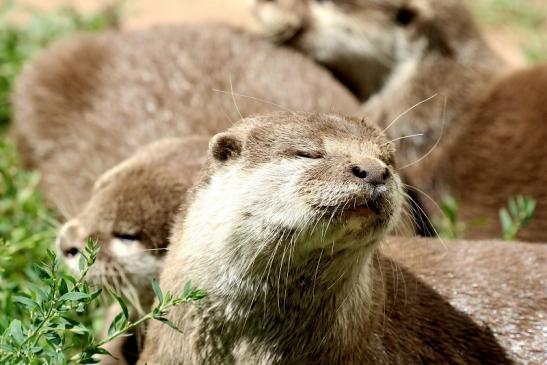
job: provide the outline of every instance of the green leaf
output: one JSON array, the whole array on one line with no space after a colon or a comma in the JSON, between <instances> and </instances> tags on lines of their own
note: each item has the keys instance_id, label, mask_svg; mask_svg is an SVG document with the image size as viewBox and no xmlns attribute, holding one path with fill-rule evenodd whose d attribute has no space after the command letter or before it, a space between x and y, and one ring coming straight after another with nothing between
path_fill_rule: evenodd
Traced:
<instances>
[{"instance_id":1,"label":"green leaf","mask_svg":"<svg viewBox=\"0 0 547 365\"><path fill-rule=\"evenodd\" d=\"M183 333L176 325L166 318L164 317L155 317L153 318L165 324L174 329L180 333Z\"/></svg>"},{"instance_id":2,"label":"green leaf","mask_svg":"<svg viewBox=\"0 0 547 365\"><path fill-rule=\"evenodd\" d=\"M16 348L10 345L6 344L4 344L0 343L0 349L1 351L10 352L15 352L16 350Z\"/></svg>"},{"instance_id":3,"label":"green leaf","mask_svg":"<svg viewBox=\"0 0 547 365\"><path fill-rule=\"evenodd\" d=\"M511 229L513 224L512 220L507 210L506 209L502 209L499 213L501 225L505 236L506 235L510 234Z\"/></svg>"},{"instance_id":4,"label":"green leaf","mask_svg":"<svg viewBox=\"0 0 547 365\"><path fill-rule=\"evenodd\" d=\"M114 319L111 323L108 330L108 336L111 336L116 332L123 330L124 327L127 322L123 313L119 313Z\"/></svg>"},{"instance_id":5,"label":"green leaf","mask_svg":"<svg viewBox=\"0 0 547 365\"><path fill-rule=\"evenodd\" d=\"M125 303L122 298L115 293L113 292L111 292L111 293L119 304L122 310L122 312L126 320L130 319L129 318L129 314L128 309Z\"/></svg>"},{"instance_id":6,"label":"green leaf","mask_svg":"<svg viewBox=\"0 0 547 365\"><path fill-rule=\"evenodd\" d=\"M158 282L156 278L155 277L152 281L152 286L156 296L158 298L160 306L161 305L163 304L163 294L160 287Z\"/></svg>"},{"instance_id":7,"label":"green leaf","mask_svg":"<svg viewBox=\"0 0 547 365\"><path fill-rule=\"evenodd\" d=\"M38 308L39 306L38 304L31 299L26 297L20 296L15 296L14 295L13 300L20 303L29 308Z\"/></svg>"},{"instance_id":8,"label":"green leaf","mask_svg":"<svg viewBox=\"0 0 547 365\"><path fill-rule=\"evenodd\" d=\"M86 293L76 292L70 292L65 294L58 299L61 301L79 301L90 298L90 295Z\"/></svg>"},{"instance_id":9,"label":"green leaf","mask_svg":"<svg viewBox=\"0 0 547 365\"><path fill-rule=\"evenodd\" d=\"M24 333L23 335L23 330L21 321L17 319L14 319L10 324L8 331L9 334L14 341L17 345L21 345L24 342L25 338Z\"/></svg>"}]
</instances>

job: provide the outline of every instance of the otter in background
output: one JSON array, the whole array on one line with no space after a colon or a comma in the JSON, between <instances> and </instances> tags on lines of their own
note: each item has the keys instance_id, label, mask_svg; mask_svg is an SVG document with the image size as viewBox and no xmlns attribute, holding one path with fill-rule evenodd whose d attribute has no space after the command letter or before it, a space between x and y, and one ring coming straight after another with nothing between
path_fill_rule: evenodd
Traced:
<instances>
[{"instance_id":1,"label":"otter in background","mask_svg":"<svg viewBox=\"0 0 547 365\"><path fill-rule=\"evenodd\" d=\"M140 148L135 154L104 173L95 184L88 202L78 214L62 226L57 239L57 246L70 270L75 274L79 272L80 251L89 237L102 245L96 262L88 274L88 280L107 289L120 294L128 300L131 318L135 319L150 307L154 297L150 281L159 275L167 249L172 221L204 163L209 137L192 137L163 139ZM132 364L136 362L139 352L137 337L116 339L105 348L118 359L107 356L102 358L100 364ZM101 336L105 337L108 326L120 309L114 304L107 312L106 325Z\"/></svg>"},{"instance_id":2,"label":"otter in background","mask_svg":"<svg viewBox=\"0 0 547 365\"><path fill-rule=\"evenodd\" d=\"M309 60L293 51L277 48L244 32L223 25L194 25L190 26L164 26L142 31L106 33L73 37L56 43L31 62L18 80L13 97L14 117L12 133L26 165L42 173L41 185L48 202L67 219L79 212L88 198L93 184L99 175L133 153L140 147L161 138L197 134L210 135L230 125L242 116L282 109L301 110L335 111L350 115L357 113L358 105L353 96L326 72Z\"/></svg>"},{"instance_id":3,"label":"otter in background","mask_svg":"<svg viewBox=\"0 0 547 365\"><path fill-rule=\"evenodd\" d=\"M465 222L478 218L487 218L486 223L467 229L466 236L473 238L501 236L502 229L498 216L499 208L506 206L509 198L519 195L529 196L537 202L534 217L526 227L519 232L518 238L522 240L545 242L547 238L547 143L547 104L544 99L547 92L547 64L512 72L496 80L462 118L459 128L445 138L444 146L420 163L410 167L408 174L411 183L421 188L438 201L449 194L460 198L459 219ZM423 201L428 211L435 211L430 201Z\"/></svg>"},{"instance_id":4,"label":"otter in background","mask_svg":"<svg viewBox=\"0 0 547 365\"><path fill-rule=\"evenodd\" d=\"M527 194L537 201L537 215L528 228L522 231L518 238L535 241L547 241L547 169L544 162L547 151L544 146L545 114L541 97L545 93L544 70L540 67L507 77L508 66L488 45L462 0L407 0L305 1L283 0L274 1L254 0L253 10L265 33L302 51L330 69L364 102L363 114L385 128L388 136L398 141L397 162L405 181L417 187L413 195L429 215L438 214L438 210L421 191L425 191L438 202L449 194L461 200L459 215L466 220L487 218L487 224L470 230L468 237L498 237L502 235L498 214L510 197Z\"/></svg>"}]
</instances>

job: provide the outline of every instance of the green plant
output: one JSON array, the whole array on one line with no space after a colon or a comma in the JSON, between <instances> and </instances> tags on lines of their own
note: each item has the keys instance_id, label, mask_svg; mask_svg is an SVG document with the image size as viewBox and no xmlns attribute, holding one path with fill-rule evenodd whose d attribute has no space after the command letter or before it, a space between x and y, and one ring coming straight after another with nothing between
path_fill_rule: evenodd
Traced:
<instances>
[{"instance_id":1,"label":"green plant","mask_svg":"<svg viewBox=\"0 0 547 365\"><path fill-rule=\"evenodd\" d=\"M10 317L15 317L21 315L19 307L13 306L13 297L15 293L21 292L40 279L32 267L32 263L44 261L47 257L47 251L54 239L56 223L51 213L44 205L40 195L36 190L39 178L37 174L27 172L21 169L13 146L0 136L0 300L0 334L8 326Z\"/></svg>"},{"instance_id":2,"label":"green plant","mask_svg":"<svg viewBox=\"0 0 547 365\"><path fill-rule=\"evenodd\" d=\"M515 240L519 232L527 226L534 217L535 213L536 204L535 200L529 197L522 196L518 196L515 198L510 198L508 202L508 207L500 210L499 215L503 233L503 238L508 241Z\"/></svg>"},{"instance_id":3,"label":"green plant","mask_svg":"<svg viewBox=\"0 0 547 365\"><path fill-rule=\"evenodd\" d=\"M442 217L434 220L434 224L439 237L447 239L459 239L463 238L466 231L470 228L479 226L485 224L485 219L479 218L466 222L461 221L458 216L458 212L460 208L460 203L454 196L445 196L441 202L440 206L442 213Z\"/></svg>"},{"instance_id":4,"label":"green plant","mask_svg":"<svg viewBox=\"0 0 547 365\"><path fill-rule=\"evenodd\" d=\"M76 278L60 271L60 262L51 250L47 250L47 258L43 263L33 266L41 281L40 285L32 285L28 293L13 297L15 304L24 308L22 317L12 318L9 325L0 338L0 363L8 365L29 364L89 364L99 362L95 355L110 355L102 346L134 329L150 319L158 320L172 327L176 328L165 316L169 309L179 304L199 301L205 297L205 292L194 289L188 282L180 296L173 297L171 293L162 293L156 280L152 283L159 302L151 312L134 322L130 322L128 309L122 298L114 294L121 308L120 314L112 321L106 339L96 340L93 331L79 320L79 315L97 301L102 290L91 287L85 279L97 256L98 248L90 239L81 255L80 264L80 275Z\"/></svg>"},{"instance_id":5,"label":"green plant","mask_svg":"<svg viewBox=\"0 0 547 365\"><path fill-rule=\"evenodd\" d=\"M465 230L465 223L459 222L458 217L459 203L453 196L448 196L443 199L440 204L441 209L442 213L442 218L434 220L435 226L439 236L446 239L454 239L461 238Z\"/></svg>"},{"instance_id":6,"label":"green plant","mask_svg":"<svg viewBox=\"0 0 547 365\"><path fill-rule=\"evenodd\" d=\"M0 126L8 122L11 114L9 98L16 77L20 72L25 61L31 57L38 51L46 46L53 40L77 31L95 31L104 29L118 24L122 7L120 3L105 10L92 14L83 14L70 7L65 7L49 12L40 12L18 6L15 1L0 1ZM30 20L22 25L18 22L12 21L12 14L22 12L30 16Z\"/></svg>"}]
</instances>

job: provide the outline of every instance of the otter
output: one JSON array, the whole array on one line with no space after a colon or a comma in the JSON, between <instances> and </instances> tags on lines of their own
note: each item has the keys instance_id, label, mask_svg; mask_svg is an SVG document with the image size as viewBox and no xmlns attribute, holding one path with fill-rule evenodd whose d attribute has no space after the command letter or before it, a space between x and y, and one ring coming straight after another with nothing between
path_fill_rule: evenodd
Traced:
<instances>
[{"instance_id":1,"label":"otter","mask_svg":"<svg viewBox=\"0 0 547 365\"><path fill-rule=\"evenodd\" d=\"M400 166L410 163L426 153L440 137L443 127L447 134L457 127L460 115L467 110L474 98L492 79L506 71L508 66L500 56L489 47L471 14L462 0L399 0L313 1L280 0L276 1L253 0L252 9L265 32L279 40L300 50L331 70L363 103L363 114L386 129L387 136L392 139L420 133L424 135L402 140L398 149L397 159ZM437 94L437 97L411 110L406 110Z\"/></svg>"},{"instance_id":2,"label":"otter","mask_svg":"<svg viewBox=\"0 0 547 365\"><path fill-rule=\"evenodd\" d=\"M547 297L545 291L547 279L547 247L544 245L498 241L450 241L444 245L434 239L390 237L381 247L382 253L407 269L434 289L456 308L466 313L477 323L482 326L488 326L513 361L520 364L544 364L547 360L547 339L544 334L547 311ZM414 281L399 283L404 289L414 285Z\"/></svg>"},{"instance_id":3,"label":"otter","mask_svg":"<svg viewBox=\"0 0 547 365\"><path fill-rule=\"evenodd\" d=\"M89 272L87 280L122 295L129 301L130 316L135 318L149 308L154 296L151 286L151 280L159 275L167 248L172 221L203 164L209 137L193 137L163 139L141 148L133 155L100 176L93 188L91 196L82 211L62 226L57 239L57 246L70 270L75 274L79 273L78 263L80 258L80 252L89 237L101 244L96 263ZM117 358L103 357L101 364L135 363L139 351L136 336L117 340L107 345L107 349ZM105 330L119 310L116 305L108 310Z\"/></svg>"},{"instance_id":4,"label":"otter","mask_svg":"<svg viewBox=\"0 0 547 365\"><path fill-rule=\"evenodd\" d=\"M358 111L358 103L350 93L325 71L298 53L287 49L281 49L242 31L225 25L205 24L162 26L146 30L82 35L59 41L28 64L18 81L12 98L14 110L12 133L27 167L37 169L42 175L41 185L46 199L62 217L69 219L79 212L89 197L93 184L98 176L132 154L141 146L166 137L182 137L194 134L211 135L224 129L243 116L280 110L330 111L353 115Z\"/></svg>"},{"instance_id":5,"label":"otter","mask_svg":"<svg viewBox=\"0 0 547 365\"><path fill-rule=\"evenodd\" d=\"M386 275L393 262L377 253L378 243L397 222L403 203L401 181L394 167L394 146L376 126L361 120L334 115L277 113L272 115L248 118L212 138L209 144L208 160L201 179L194 187L174 225L170 248L160 278L162 289L177 293L188 280L209 294L199 306L183 305L173 308L167 316L183 333L151 322L139 364L331 364L453 363L464 364L502 364L511 362L491 333L452 307L438 294L404 269L391 275ZM396 283L414 281L401 297Z\"/></svg>"},{"instance_id":6,"label":"otter","mask_svg":"<svg viewBox=\"0 0 547 365\"><path fill-rule=\"evenodd\" d=\"M165 222L173 222L179 206L185 201L185 193L197 177L199 169L205 164L208 137L190 137L182 139L165 139L144 147L137 154L101 176L83 212L66 224L67 228L61 229L58 242L73 270L77 270L78 250L84 243L86 235L104 237L98 263L101 267L91 271L92 280L112 288L125 287L135 304L129 308L144 308L154 299L149 282L158 275L169 242L170 228ZM531 354L524 348L541 348L536 326L541 320L541 300L534 300L547 276L543 269L547 251L538 245L512 244L505 242L452 242L444 246L437 240L411 240L398 237L389 239L381 247L383 253L397 263L391 268L386 268L387 274L402 265L418 275L420 279L435 289L451 304L462 310L476 321L491 328L499 342L515 359L524 361ZM135 337L129 337L108 345L108 349L116 358L105 357L100 364L134 363L140 350ZM132 267L137 263L152 263L153 270L126 269L127 255L117 257L112 243L119 239L113 235L124 238L123 247L137 252L138 258L130 262ZM120 311L116 305L109 309L110 321ZM535 274L522 279L522 270L525 267ZM413 282L404 282L400 287L405 291ZM123 279L113 274L122 269ZM136 236L141 236L141 241L127 240ZM117 227L130 227L132 231L123 231ZM514 297L514 292L531 293ZM505 326L510 321L518 330ZM123 283L118 284L115 279L122 279ZM500 313L501 306L507 309ZM133 309L132 316L138 313Z\"/></svg>"},{"instance_id":7,"label":"otter","mask_svg":"<svg viewBox=\"0 0 547 365\"><path fill-rule=\"evenodd\" d=\"M409 168L408 175L410 183L419 187L436 200L448 195L456 196L460 201L459 218L466 222L478 218L486 218L485 224L471 227L466 232L467 238L501 237L502 229L498 216L499 209L506 206L509 198L519 195L529 196L536 201L535 215L529 224L519 232L518 238L527 241L546 242L547 236L547 147L544 142L547 138L547 106L543 97L547 91L547 64L515 71L494 81L478 101L462 118L459 129L446 138L443 148L436 151L426 160ZM430 201L425 200L426 211L436 211Z\"/></svg>"},{"instance_id":8,"label":"otter","mask_svg":"<svg viewBox=\"0 0 547 365\"><path fill-rule=\"evenodd\" d=\"M464 220L487 219L488 224L472 228L466 233L469 238L501 237L498 213L512 196L529 195L537 201L537 216L521 234L520 239L543 242L547 240L547 230L544 224L547 220L547 179L543 157L546 153L543 141L544 105L540 99L545 89L545 72L541 67L517 72L512 77L506 64L487 44L463 1L457 0L320 1L270 1L256 0L253 7L256 15L265 30L280 40L301 50L329 68L354 90L364 103L364 114L385 128L390 138L399 140L397 159L404 181L418 188L412 197L430 217L440 212L423 191L438 201L450 194L461 201L459 213ZM426 233L432 231L427 225L421 229Z\"/></svg>"}]
</instances>

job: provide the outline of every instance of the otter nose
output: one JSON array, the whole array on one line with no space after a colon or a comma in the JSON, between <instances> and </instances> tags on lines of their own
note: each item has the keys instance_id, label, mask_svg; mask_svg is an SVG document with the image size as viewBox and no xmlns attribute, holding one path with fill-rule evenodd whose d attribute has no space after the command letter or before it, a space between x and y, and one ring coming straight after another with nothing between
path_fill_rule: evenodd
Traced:
<instances>
[{"instance_id":1,"label":"otter nose","mask_svg":"<svg viewBox=\"0 0 547 365\"><path fill-rule=\"evenodd\" d=\"M352 174L356 177L363 180L365 182L375 186L385 184L391 175L389 169L383 164L379 161L371 160L358 164L352 165L351 170Z\"/></svg>"},{"instance_id":2,"label":"otter nose","mask_svg":"<svg viewBox=\"0 0 547 365\"><path fill-rule=\"evenodd\" d=\"M79 247L71 242L73 241L69 241L62 239L61 238L60 245L60 249L62 253L65 257L70 258L74 257L79 254Z\"/></svg>"},{"instance_id":3,"label":"otter nose","mask_svg":"<svg viewBox=\"0 0 547 365\"><path fill-rule=\"evenodd\" d=\"M65 258L72 258L78 255L83 241L81 238L82 236L82 229L75 220L66 223L61 230L57 239L58 248L61 252Z\"/></svg>"}]
</instances>

